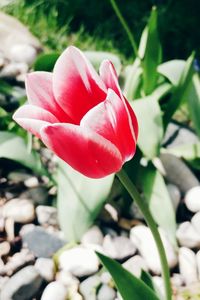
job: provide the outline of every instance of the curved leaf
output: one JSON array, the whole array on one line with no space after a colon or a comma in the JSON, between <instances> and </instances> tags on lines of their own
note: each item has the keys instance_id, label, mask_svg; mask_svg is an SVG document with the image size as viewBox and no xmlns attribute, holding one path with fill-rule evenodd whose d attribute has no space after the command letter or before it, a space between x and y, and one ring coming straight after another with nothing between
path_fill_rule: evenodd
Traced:
<instances>
[{"instance_id":1,"label":"curved leaf","mask_svg":"<svg viewBox=\"0 0 200 300\"><path fill-rule=\"evenodd\" d=\"M98 253L97 254L103 265L104 265L111 275L123 299L124 300L140 300L144 299L153 300L159 300L159 299L152 289L141 280L136 277L122 267L119 263L112 259L102 254Z\"/></svg>"}]
</instances>

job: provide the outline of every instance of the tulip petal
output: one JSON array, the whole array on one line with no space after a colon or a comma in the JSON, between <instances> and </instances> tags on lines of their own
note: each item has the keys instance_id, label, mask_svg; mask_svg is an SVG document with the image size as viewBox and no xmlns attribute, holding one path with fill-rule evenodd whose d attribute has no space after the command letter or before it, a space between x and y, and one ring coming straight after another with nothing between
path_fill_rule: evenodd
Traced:
<instances>
[{"instance_id":1,"label":"tulip petal","mask_svg":"<svg viewBox=\"0 0 200 300\"><path fill-rule=\"evenodd\" d=\"M62 109L56 101L53 94L52 81L52 73L46 72L41 72L37 71L39 72L34 72L27 75L25 82L28 101L30 104L43 108L48 111L55 115L60 122L70 122L72 121L69 117Z\"/></svg>"},{"instance_id":2,"label":"tulip petal","mask_svg":"<svg viewBox=\"0 0 200 300\"><path fill-rule=\"evenodd\" d=\"M129 119L130 128L131 126L133 131L137 141L138 135L138 124L137 119L134 112L131 107L129 103L125 98L122 93L118 82L118 79L116 71L112 63L108 60L104 60L101 64L99 72L100 72L100 76L104 82L107 88L109 89L109 88L115 91L116 94L122 99L124 99L126 105L130 116ZM134 126L131 125L134 124Z\"/></svg>"},{"instance_id":3,"label":"tulip petal","mask_svg":"<svg viewBox=\"0 0 200 300\"><path fill-rule=\"evenodd\" d=\"M14 113L13 118L19 125L33 134L40 138L40 130L43 126L48 125L51 123L57 123L58 121L54 115L47 111L39 107L32 105L24 105L21 107Z\"/></svg>"},{"instance_id":4,"label":"tulip petal","mask_svg":"<svg viewBox=\"0 0 200 300\"><path fill-rule=\"evenodd\" d=\"M102 136L112 142L119 150L122 156L124 162L131 159L135 153L136 147L136 140L129 123L129 114L127 108L124 103L124 99L121 99L113 90L109 89L107 97L105 101L89 111L83 118L81 121L80 126L84 128L89 128L98 134ZM131 125L134 126L134 124Z\"/></svg>"},{"instance_id":5,"label":"tulip petal","mask_svg":"<svg viewBox=\"0 0 200 300\"><path fill-rule=\"evenodd\" d=\"M103 82L90 63L82 53L81 51L76 48L71 46L66 49L58 59L55 65L53 73L53 89L55 97L58 103L73 120L75 124L79 124L80 121L87 111L88 111L99 103L105 100L106 96L106 88Z\"/></svg>"},{"instance_id":6,"label":"tulip petal","mask_svg":"<svg viewBox=\"0 0 200 300\"><path fill-rule=\"evenodd\" d=\"M90 129L82 128L79 126L71 124L53 124L42 128L41 133L42 140L46 146L52 150L62 159L66 162L72 167L84 175L91 178L100 178L116 172L120 170L122 166L122 161L120 153L114 145L99 135L91 131Z\"/></svg>"}]
</instances>

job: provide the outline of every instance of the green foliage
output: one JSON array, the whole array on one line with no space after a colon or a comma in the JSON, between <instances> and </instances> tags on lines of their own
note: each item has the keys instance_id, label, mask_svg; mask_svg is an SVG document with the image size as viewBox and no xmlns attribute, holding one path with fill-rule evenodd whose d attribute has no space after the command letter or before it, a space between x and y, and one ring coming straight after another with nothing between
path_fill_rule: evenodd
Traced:
<instances>
[{"instance_id":1,"label":"green foliage","mask_svg":"<svg viewBox=\"0 0 200 300\"><path fill-rule=\"evenodd\" d=\"M145 198L147 201L152 215L157 224L167 233L170 240L175 247L176 245L176 235L175 237L176 229L176 225L175 212L164 180L162 176L158 170L150 163L147 167L142 169L141 176L141 183Z\"/></svg>"},{"instance_id":2,"label":"green foliage","mask_svg":"<svg viewBox=\"0 0 200 300\"><path fill-rule=\"evenodd\" d=\"M86 177L79 173L74 170L63 161L59 160L57 177L58 191L57 205L58 207L58 213L60 225L68 241L79 241L82 235L93 223L100 211L110 192L113 183L114 175L108 176L102 179L91 179Z\"/></svg>"},{"instance_id":3,"label":"green foliage","mask_svg":"<svg viewBox=\"0 0 200 300\"><path fill-rule=\"evenodd\" d=\"M37 173L41 174L44 173L41 166L41 163L39 155L35 152L33 151L32 153L28 152L26 144L23 138L20 137L13 133L6 132L4 131L0 131L0 158L4 158L8 159L13 160L31 169Z\"/></svg>"},{"instance_id":4,"label":"green foliage","mask_svg":"<svg viewBox=\"0 0 200 300\"><path fill-rule=\"evenodd\" d=\"M104 255L99 253L97 253L97 254L101 261L103 265L104 265L111 275L123 299L124 300L139 300L143 299L154 300L159 300L159 299L152 289L146 284L141 280L134 276L129 272L122 267L119 263Z\"/></svg>"}]
</instances>

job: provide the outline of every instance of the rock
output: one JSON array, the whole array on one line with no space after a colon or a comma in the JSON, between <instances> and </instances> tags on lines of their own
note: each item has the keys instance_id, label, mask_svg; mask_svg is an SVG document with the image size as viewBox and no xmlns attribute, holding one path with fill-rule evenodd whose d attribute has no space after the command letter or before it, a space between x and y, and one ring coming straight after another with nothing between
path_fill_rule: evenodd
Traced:
<instances>
[{"instance_id":1,"label":"rock","mask_svg":"<svg viewBox=\"0 0 200 300\"><path fill-rule=\"evenodd\" d=\"M188 128L180 127L182 126L172 123L170 123L167 128L166 133L164 139L164 143L166 143L170 138L171 140L173 136L174 137L170 144L166 147L168 148L172 148L174 147L183 145L187 143L190 144L195 144L199 142L197 135Z\"/></svg>"},{"instance_id":2,"label":"rock","mask_svg":"<svg viewBox=\"0 0 200 300\"><path fill-rule=\"evenodd\" d=\"M8 175L8 180L13 182L14 183L18 184L19 183L23 182L28 179L30 178L30 174L28 174L24 172L23 171L23 170L18 172L17 171L13 172L10 172Z\"/></svg>"},{"instance_id":3,"label":"rock","mask_svg":"<svg viewBox=\"0 0 200 300\"><path fill-rule=\"evenodd\" d=\"M75 294L71 295L70 300L83 300L83 297L78 293L73 293Z\"/></svg>"},{"instance_id":4,"label":"rock","mask_svg":"<svg viewBox=\"0 0 200 300\"><path fill-rule=\"evenodd\" d=\"M175 300L199 300L199 296L200 286L199 282L188 285L188 286L180 288L177 292L177 294Z\"/></svg>"},{"instance_id":5,"label":"rock","mask_svg":"<svg viewBox=\"0 0 200 300\"><path fill-rule=\"evenodd\" d=\"M0 274L3 275L7 274L6 275L10 276L18 270L22 268L24 266L31 263L31 265L34 261L34 255L31 253L26 249L21 249L21 251L14 254L10 257L9 258L8 262L3 266L5 267L0 268Z\"/></svg>"},{"instance_id":6,"label":"rock","mask_svg":"<svg viewBox=\"0 0 200 300\"><path fill-rule=\"evenodd\" d=\"M38 187L39 183L38 178L34 176L28 178L24 181L24 185L29 188L33 188Z\"/></svg>"},{"instance_id":7,"label":"rock","mask_svg":"<svg viewBox=\"0 0 200 300\"><path fill-rule=\"evenodd\" d=\"M176 234L176 236L180 245L183 246L190 248L200 247L200 235L193 225L188 221L185 222L181 223L178 228Z\"/></svg>"},{"instance_id":8,"label":"rock","mask_svg":"<svg viewBox=\"0 0 200 300\"><path fill-rule=\"evenodd\" d=\"M55 266L53 261L52 259L40 257L40 258L37 259L35 263L35 267L38 272L41 276L43 278L48 282L53 281L54 277Z\"/></svg>"},{"instance_id":9,"label":"rock","mask_svg":"<svg viewBox=\"0 0 200 300\"><path fill-rule=\"evenodd\" d=\"M199 234L200 236L200 211L198 212L192 217L191 222L191 223L195 229Z\"/></svg>"},{"instance_id":10,"label":"rock","mask_svg":"<svg viewBox=\"0 0 200 300\"><path fill-rule=\"evenodd\" d=\"M168 184L167 187L170 197L172 201L173 206L175 211L175 213L177 209L181 199L181 195L180 191L176 185L172 184Z\"/></svg>"},{"instance_id":11,"label":"rock","mask_svg":"<svg viewBox=\"0 0 200 300\"><path fill-rule=\"evenodd\" d=\"M23 246L28 248L37 257L42 257L47 258L51 257L54 253L64 246L65 242L65 241L59 238L58 238L56 234L47 232L48 231L39 226L31 226L29 230L23 230L23 227L19 234L22 236Z\"/></svg>"},{"instance_id":12,"label":"rock","mask_svg":"<svg viewBox=\"0 0 200 300\"><path fill-rule=\"evenodd\" d=\"M76 247L65 251L60 255L59 260L59 265L62 271L63 270L69 272L71 272L74 276L81 277L90 275L98 271L99 263L97 256L94 252L93 250L82 247Z\"/></svg>"},{"instance_id":13,"label":"rock","mask_svg":"<svg viewBox=\"0 0 200 300\"><path fill-rule=\"evenodd\" d=\"M96 300L96 294L97 290L100 285L100 279L98 275L94 275L94 276L89 277L82 282L81 281L80 287L80 291L84 298L85 299Z\"/></svg>"},{"instance_id":14,"label":"rock","mask_svg":"<svg viewBox=\"0 0 200 300\"><path fill-rule=\"evenodd\" d=\"M111 257L111 258L120 260L131 256L135 254L136 250L136 248L134 244L130 241L130 239L124 236L111 237L110 235L106 235L104 238L103 243L103 248L106 254Z\"/></svg>"},{"instance_id":15,"label":"rock","mask_svg":"<svg viewBox=\"0 0 200 300\"><path fill-rule=\"evenodd\" d=\"M4 205L3 210L3 214L4 218L12 218L15 222L22 223L28 223L33 221L35 217L34 208L33 204L29 200L16 198L9 201Z\"/></svg>"},{"instance_id":16,"label":"rock","mask_svg":"<svg viewBox=\"0 0 200 300\"><path fill-rule=\"evenodd\" d=\"M18 63L14 62L7 65L4 67L3 68L0 72L0 77L13 78L17 77L18 75L27 73L28 71L28 65L25 63Z\"/></svg>"},{"instance_id":17,"label":"rock","mask_svg":"<svg viewBox=\"0 0 200 300\"><path fill-rule=\"evenodd\" d=\"M146 263L144 259L139 255L135 255L129 259L124 263L123 262L123 267L126 269L135 276L138 277L140 277L142 270L147 271L148 271Z\"/></svg>"},{"instance_id":18,"label":"rock","mask_svg":"<svg viewBox=\"0 0 200 300\"><path fill-rule=\"evenodd\" d=\"M56 280L60 282L67 288L69 295L75 294L78 290L79 286L80 283L78 279L70 273L69 272L61 271L60 272L56 274Z\"/></svg>"},{"instance_id":19,"label":"rock","mask_svg":"<svg viewBox=\"0 0 200 300\"><path fill-rule=\"evenodd\" d=\"M39 274L33 266L28 266L19 271L8 280L3 287L1 293L1 299L6 300L23 300L32 299L35 295L38 292L43 280Z\"/></svg>"},{"instance_id":20,"label":"rock","mask_svg":"<svg viewBox=\"0 0 200 300\"><path fill-rule=\"evenodd\" d=\"M44 187L40 187L39 185L39 187L28 189L29 190L25 192L20 195L20 198L24 199L31 199L33 203L33 204L38 205L44 205L47 201L48 197L48 193L46 188Z\"/></svg>"},{"instance_id":21,"label":"rock","mask_svg":"<svg viewBox=\"0 0 200 300\"><path fill-rule=\"evenodd\" d=\"M198 274L198 278L200 281L200 249L196 254L196 259Z\"/></svg>"},{"instance_id":22,"label":"rock","mask_svg":"<svg viewBox=\"0 0 200 300\"><path fill-rule=\"evenodd\" d=\"M109 286L105 284L103 284L100 288L98 292L97 299L98 300L114 300L116 296L116 293L114 289Z\"/></svg>"},{"instance_id":23,"label":"rock","mask_svg":"<svg viewBox=\"0 0 200 300\"><path fill-rule=\"evenodd\" d=\"M90 228L83 236L81 240L81 243L84 245L94 244L97 245L102 245L103 243L103 235L101 231L98 226L94 226Z\"/></svg>"},{"instance_id":24,"label":"rock","mask_svg":"<svg viewBox=\"0 0 200 300\"><path fill-rule=\"evenodd\" d=\"M160 261L155 242L154 241L152 234L149 228L143 225L139 225L137 226L132 228L130 234L130 238L136 246L138 249L141 255L144 259L146 263L148 268L154 273L157 274L161 274L161 268ZM169 267L172 268L176 266L178 260L175 251L166 236L163 230L159 229L160 234L164 245L168 262Z\"/></svg>"},{"instance_id":25,"label":"rock","mask_svg":"<svg viewBox=\"0 0 200 300\"><path fill-rule=\"evenodd\" d=\"M112 280L112 278L109 272L103 272L100 276L101 282L105 284L109 285Z\"/></svg>"},{"instance_id":26,"label":"rock","mask_svg":"<svg viewBox=\"0 0 200 300\"><path fill-rule=\"evenodd\" d=\"M184 283L184 281L182 275L178 273L174 273L171 278L171 282L173 287L177 288L181 287Z\"/></svg>"},{"instance_id":27,"label":"rock","mask_svg":"<svg viewBox=\"0 0 200 300\"><path fill-rule=\"evenodd\" d=\"M186 285L188 285L190 284L198 281L197 268L196 257L194 252L190 249L185 247L181 247L179 250L179 264L180 274L181 274Z\"/></svg>"},{"instance_id":28,"label":"rock","mask_svg":"<svg viewBox=\"0 0 200 300\"><path fill-rule=\"evenodd\" d=\"M27 44L16 44L12 46L9 53L9 57L11 61L18 62L24 62L29 65L30 65L33 63L36 58L37 54L37 50L32 46Z\"/></svg>"},{"instance_id":29,"label":"rock","mask_svg":"<svg viewBox=\"0 0 200 300\"><path fill-rule=\"evenodd\" d=\"M55 207L40 205L36 207L36 213L39 224L43 225L47 224L55 226L58 226L57 209Z\"/></svg>"},{"instance_id":30,"label":"rock","mask_svg":"<svg viewBox=\"0 0 200 300\"><path fill-rule=\"evenodd\" d=\"M2 242L0 244L0 257L3 256L8 255L8 254L10 251L10 243L6 241Z\"/></svg>"},{"instance_id":31,"label":"rock","mask_svg":"<svg viewBox=\"0 0 200 300\"><path fill-rule=\"evenodd\" d=\"M26 61L32 63L31 59L33 59L33 54L42 48L39 42L29 31L22 23L15 18L2 12L0 12L0 39L1 41L0 50L3 54L4 57L10 60L10 59L17 58L17 56L19 60L19 54L21 59L20 62L22 59L22 53L24 56ZM30 46L31 47L36 50L35 51L31 50ZM14 51L12 50L14 47ZM23 51L20 53L18 52Z\"/></svg>"},{"instance_id":32,"label":"rock","mask_svg":"<svg viewBox=\"0 0 200 300\"><path fill-rule=\"evenodd\" d=\"M193 212L197 212L200 211L200 186L195 186L197 187L194 187L189 190L188 191L185 196L185 203L188 209Z\"/></svg>"},{"instance_id":33,"label":"rock","mask_svg":"<svg viewBox=\"0 0 200 300\"><path fill-rule=\"evenodd\" d=\"M46 286L46 287L42 295L41 300L66 300L67 295L67 291L66 287L65 287L59 282L55 281L50 283Z\"/></svg>"},{"instance_id":34,"label":"rock","mask_svg":"<svg viewBox=\"0 0 200 300\"><path fill-rule=\"evenodd\" d=\"M161 277L157 276L153 276L153 283L157 293L157 295L161 296L158 298L160 299L164 299L165 297L165 293L163 279Z\"/></svg>"},{"instance_id":35,"label":"rock","mask_svg":"<svg viewBox=\"0 0 200 300\"><path fill-rule=\"evenodd\" d=\"M162 153L160 157L164 167L166 175L167 180L178 187L181 193L185 193L192 188L197 186L199 185L199 181L198 180L186 164L179 158L171 154L163 153Z\"/></svg>"}]
</instances>

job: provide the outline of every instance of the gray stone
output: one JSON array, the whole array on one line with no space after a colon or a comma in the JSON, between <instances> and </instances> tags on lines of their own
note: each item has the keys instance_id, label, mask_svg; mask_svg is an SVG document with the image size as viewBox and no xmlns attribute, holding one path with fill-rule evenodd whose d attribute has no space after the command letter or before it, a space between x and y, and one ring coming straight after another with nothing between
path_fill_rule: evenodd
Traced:
<instances>
[{"instance_id":1,"label":"gray stone","mask_svg":"<svg viewBox=\"0 0 200 300\"><path fill-rule=\"evenodd\" d=\"M128 257L134 255L136 251L136 247L135 246L130 240L130 239L124 236L111 237L110 235L106 235L104 238L103 244L103 248L106 254L112 258L114 259L118 259L120 260Z\"/></svg>"},{"instance_id":2,"label":"gray stone","mask_svg":"<svg viewBox=\"0 0 200 300\"><path fill-rule=\"evenodd\" d=\"M187 191L186 195L185 196L185 203L188 209L193 212L197 212L200 211L200 186L195 186L197 187L194 187Z\"/></svg>"},{"instance_id":3,"label":"gray stone","mask_svg":"<svg viewBox=\"0 0 200 300\"><path fill-rule=\"evenodd\" d=\"M177 186L182 193L185 193L192 188L199 185L199 181L198 180L186 164L179 158L174 155L166 153L162 153L160 157L165 170L167 180L171 183Z\"/></svg>"},{"instance_id":4,"label":"gray stone","mask_svg":"<svg viewBox=\"0 0 200 300\"><path fill-rule=\"evenodd\" d=\"M38 221L41 225L50 224L48 225L58 226L57 209L54 207L42 205L38 205L36 209L36 213Z\"/></svg>"},{"instance_id":5,"label":"gray stone","mask_svg":"<svg viewBox=\"0 0 200 300\"><path fill-rule=\"evenodd\" d=\"M159 257L156 245L151 232L149 228L143 225L139 225L132 228L130 234L130 238L136 246L138 249L141 255L144 259L147 265L148 269L150 269L153 273L157 274L161 274L161 266ZM172 268L176 266L178 259L175 251L169 240L164 232L164 231L159 228L159 232L164 245L169 267Z\"/></svg>"},{"instance_id":6,"label":"gray stone","mask_svg":"<svg viewBox=\"0 0 200 300\"><path fill-rule=\"evenodd\" d=\"M1 293L1 299L6 300L23 300L32 299L35 295L38 292L43 280L39 274L33 266L28 266L19 271L8 280L3 287Z\"/></svg>"},{"instance_id":7,"label":"gray stone","mask_svg":"<svg viewBox=\"0 0 200 300\"><path fill-rule=\"evenodd\" d=\"M33 221L35 217L34 207L31 201L26 199L21 199L17 198L15 199L9 200L3 207L3 217L6 218L12 218L15 222L24 223L28 223Z\"/></svg>"},{"instance_id":8,"label":"gray stone","mask_svg":"<svg viewBox=\"0 0 200 300\"><path fill-rule=\"evenodd\" d=\"M35 263L35 267L38 272L41 276L43 278L48 282L53 281L55 273L55 266L53 260L49 258L45 258L41 257L37 259Z\"/></svg>"},{"instance_id":9,"label":"gray stone","mask_svg":"<svg viewBox=\"0 0 200 300\"><path fill-rule=\"evenodd\" d=\"M81 240L81 243L84 245L93 244L102 245L103 241L103 235L101 231L98 226L94 226L90 228L83 236Z\"/></svg>"},{"instance_id":10,"label":"gray stone","mask_svg":"<svg viewBox=\"0 0 200 300\"><path fill-rule=\"evenodd\" d=\"M40 187L37 187L29 189L25 192L20 195L20 198L25 199L31 199L34 204L37 205L44 205L47 201L48 197L48 193L46 188L44 187L38 186Z\"/></svg>"},{"instance_id":11,"label":"gray stone","mask_svg":"<svg viewBox=\"0 0 200 300\"><path fill-rule=\"evenodd\" d=\"M29 250L33 252L36 257L42 257L47 258L51 257L54 253L64 246L65 242L65 241L57 237L57 235L52 233L46 232L48 231L39 226L32 226L30 229L23 232L23 229L20 233L22 237L23 245L24 247L28 247Z\"/></svg>"},{"instance_id":12,"label":"gray stone","mask_svg":"<svg viewBox=\"0 0 200 300\"><path fill-rule=\"evenodd\" d=\"M103 284L100 288L98 292L97 299L98 300L114 300L116 296L116 293L114 289L109 286L105 284Z\"/></svg>"},{"instance_id":13,"label":"gray stone","mask_svg":"<svg viewBox=\"0 0 200 300\"><path fill-rule=\"evenodd\" d=\"M46 287L42 295L41 300L66 300L67 296L67 291L66 287L65 287L59 282L55 281L50 283L46 286Z\"/></svg>"},{"instance_id":14,"label":"gray stone","mask_svg":"<svg viewBox=\"0 0 200 300\"><path fill-rule=\"evenodd\" d=\"M180 273L182 276L185 284L188 285L190 284L198 281L197 266L196 257L194 252L190 249L185 247L181 247L179 250L179 265Z\"/></svg>"},{"instance_id":15,"label":"gray stone","mask_svg":"<svg viewBox=\"0 0 200 300\"><path fill-rule=\"evenodd\" d=\"M200 234L195 228L189 221L188 221L181 223L178 228L176 234L176 236L180 245L183 246L190 248L200 247Z\"/></svg>"},{"instance_id":16,"label":"gray stone","mask_svg":"<svg viewBox=\"0 0 200 300\"><path fill-rule=\"evenodd\" d=\"M60 269L69 272L71 272L74 276L81 277L90 275L98 271L99 263L97 256L93 250L79 246L62 252L59 258L59 263Z\"/></svg>"},{"instance_id":17,"label":"gray stone","mask_svg":"<svg viewBox=\"0 0 200 300\"><path fill-rule=\"evenodd\" d=\"M142 270L147 271L148 271L148 269L145 260L139 255L135 255L123 263L123 267L126 269L135 276L138 277L140 277Z\"/></svg>"},{"instance_id":18,"label":"gray stone","mask_svg":"<svg viewBox=\"0 0 200 300\"><path fill-rule=\"evenodd\" d=\"M96 300L96 294L97 290L100 285L100 279L98 275L94 275L94 276L89 277L82 282L81 281L80 287L80 291L84 298L84 299L95 300Z\"/></svg>"}]
</instances>

